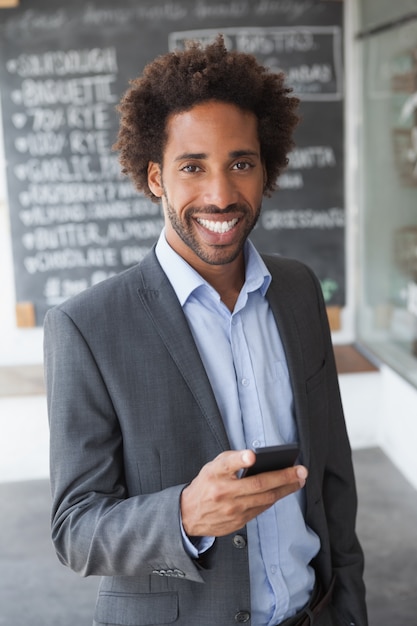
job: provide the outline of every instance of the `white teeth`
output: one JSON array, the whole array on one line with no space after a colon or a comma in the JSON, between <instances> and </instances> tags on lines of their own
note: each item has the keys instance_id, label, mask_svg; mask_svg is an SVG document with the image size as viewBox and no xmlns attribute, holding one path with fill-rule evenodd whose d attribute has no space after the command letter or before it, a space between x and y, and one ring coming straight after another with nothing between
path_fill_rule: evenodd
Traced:
<instances>
[{"instance_id":1,"label":"white teeth","mask_svg":"<svg viewBox=\"0 0 417 626\"><path fill-rule=\"evenodd\" d=\"M215 221L198 218L197 217L197 221L205 228L213 232L218 233L225 233L232 229L238 222L238 218L233 219L229 221Z\"/></svg>"}]
</instances>

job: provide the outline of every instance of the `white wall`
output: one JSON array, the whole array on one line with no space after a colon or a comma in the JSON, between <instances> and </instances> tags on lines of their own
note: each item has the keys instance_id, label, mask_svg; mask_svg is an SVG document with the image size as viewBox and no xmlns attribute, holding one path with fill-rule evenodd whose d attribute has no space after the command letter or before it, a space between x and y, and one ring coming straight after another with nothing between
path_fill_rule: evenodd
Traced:
<instances>
[{"instance_id":1,"label":"white wall","mask_svg":"<svg viewBox=\"0 0 417 626\"><path fill-rule=\"evenodd\" d=\"M8 482L47 478L49 461L48 438L48 427L46 405L46 397L40 396L0 397L0 482Z\"/></svg>"},{"instance_id":2,"label":"white wall","mask_svg":"<svg viewBox=\"0 0 417 626\"><path fill-rule=\"evenodd\" d=\"M386 365L382 365L380 371L358 374L344 374L339 377L342 397L350 441L354 449L377 446L381 448L384 452L403 474L413 487L417 489L417 456L415 451L417 439L417 390Z\"/></svg>"},{"instance_id":3,"label":"white wall","mask_svg":"<svg viewBox=\"0 0 417 626\"><path fill-rule=\"evenodd\" d=\"M417 390L387 366L381 366L381 400L382 406L378 436L378 444L413 486L417 489L417 456L416 452L417 434Z\"/></svg>"}]
</instances>

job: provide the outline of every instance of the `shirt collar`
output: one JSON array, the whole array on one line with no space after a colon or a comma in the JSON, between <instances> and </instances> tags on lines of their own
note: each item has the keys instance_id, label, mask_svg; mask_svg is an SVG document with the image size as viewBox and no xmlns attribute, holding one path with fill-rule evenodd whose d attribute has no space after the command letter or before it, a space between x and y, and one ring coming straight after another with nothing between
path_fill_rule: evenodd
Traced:
<instances>
[{"instance_id":1,"label":"shirt collar","mask_svg":"<svg viewBox=\"0 0 417 626\"><path fill-rule=\"evenodd\" d=\"M155 251L158 260L163 270L167 276L180 302L183 307L192 293L201 286L205 286L214 292L214 290L201 275L192 268L168 243L165 236L165 229L163 229L156 245ZM250 240L246 240L244 251L246 267L246 274L245 283L242 289L248 293L259 289L262 296L264 297L271 281L271 275L260 255Z\"/></svg>"}]
</instances>

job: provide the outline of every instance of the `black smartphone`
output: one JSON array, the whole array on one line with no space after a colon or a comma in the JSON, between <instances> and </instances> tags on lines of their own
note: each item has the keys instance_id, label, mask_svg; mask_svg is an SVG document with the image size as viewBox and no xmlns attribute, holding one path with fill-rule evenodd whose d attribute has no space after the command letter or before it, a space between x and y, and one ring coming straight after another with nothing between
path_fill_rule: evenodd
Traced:
<instances>
[{"instance_id":1,"label":"black smartphone","mask_svg":"<svg viewBox=\"0 0 417 626\"><path fill-rule=\"evenodd\" d=\"M259 473L283 469L290 467L294 464L299 454L299 448L298 444L292 443L291 444L287 444L257 448L253 449L256 454L256 460L254 465L243 470L241 477L254 475Z\"/></svg>"}]
</instances>

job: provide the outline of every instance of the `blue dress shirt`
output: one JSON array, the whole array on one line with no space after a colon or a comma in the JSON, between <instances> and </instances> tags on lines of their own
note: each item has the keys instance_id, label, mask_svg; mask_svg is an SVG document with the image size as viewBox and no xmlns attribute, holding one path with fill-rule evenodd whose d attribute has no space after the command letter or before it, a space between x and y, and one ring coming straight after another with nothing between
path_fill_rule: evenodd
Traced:
<instances>
[{"instance_id":1,"label":"blue dress shirt","mask_svg":"<svg viewBox=\"0 0 417 626\"><path fill-rule=\"evenodd\" d=\"M157 257L176 293L188 322L212 387L228 436L232 450L294 442L299 440L294 415L292 390L284 351L277 326L265 294L272 279L262 259L249 240L245 246L246 271L244 284L232 313L221 300L219 294L181 257L168 245L163 231L156 247ZM307 603L315 581L314 571L309 564L320 548L319 537L305 524L303 492L299 491L281 500L247 524L251 591L251 622L253 626L272 626L293 615ZM214 538L204 538L202 545L198 546L200 552L212 544Z\"/></svg>"}]
</instances>

